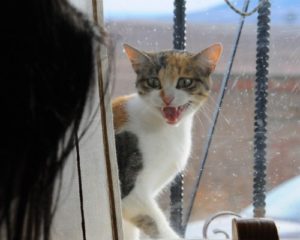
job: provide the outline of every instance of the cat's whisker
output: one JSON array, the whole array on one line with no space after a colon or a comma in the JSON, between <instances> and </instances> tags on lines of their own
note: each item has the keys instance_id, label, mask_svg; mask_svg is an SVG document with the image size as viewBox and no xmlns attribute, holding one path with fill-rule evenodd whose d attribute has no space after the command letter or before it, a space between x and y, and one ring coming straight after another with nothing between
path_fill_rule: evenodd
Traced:
<instances>
[{"instance_id":1,"label":"cat's whisker","mask_svg":"<svg viewBox=\"0 0 300 240\"><path fill-rule=\"evenodd\" d=\"M212 114L209 114L207 109L206 106L203 106L203 107L200 111L207 119L210 124L212 120L212 119L210 115Z\"/></svg>"},{"instance_id":2,"label":"cat's whisker","mask_svg":"<svg viewBox=\"0 0 300 240\"><path fill-rule=\"evenodd\" d=\"M216 101L213 97L212 95L208 95L208 99L212 102L214 106L216 105Z\"/></svg>"},{"instance_id":3,"label":"cat's whisker","mask_svg":"<svg viewBox=\"0 0 300 240\"><path fill-rule=\"evenodd\" d=\"M205 128L203 123L202 120L201 116L198 114L197 114L195 118L198 120L197 123L200 123L201 128L204 129Z\"/></svg>"},{"instance_id":4,"label":"cat's whisker","mask_svg":"<svg viewBox=\"0 0 300 240\"><path fill-rule=\"evenodd\" d=\"M222 107L219 112L219 117L218 115L219 120L222 120L220 121L219 121L222 127L226 127L226 128L230 127L230 125L231 121L227 118L222 110ZM211 95L209 97L210 99L213 103L214 104L214 108L212 109L216 109L217 108L216 101ZM204 108L207 108L208 106L209 105L204 105ZM211 115L212 117L212 114Z\"/></svg>"}]
</instances>

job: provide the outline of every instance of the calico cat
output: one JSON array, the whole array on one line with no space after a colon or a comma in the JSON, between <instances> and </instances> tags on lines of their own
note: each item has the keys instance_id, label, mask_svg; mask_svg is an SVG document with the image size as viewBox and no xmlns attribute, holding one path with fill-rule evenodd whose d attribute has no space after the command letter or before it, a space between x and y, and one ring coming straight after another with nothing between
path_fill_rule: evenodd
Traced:
<instances>
[{"instance_id":1,"label":"calico cat","mask_svg":"<svg viewBox=\"0 0 300 240\"><path fill-rule=\"evenodd\" d=\"M154 53L142 52L126 44L124 48L127 55L137 76L135 84L138 93L127 96L121 96L113 101L114 124L121 191L125 239L130 240L138 239L139 230L151 238L179 239L179 237L170 226L163 213L154 199L162 189L168 185L177 174L185 168L191 150L191 135L193 116L208 97L211 86L211 80L210 75L214 70L222 52L222 44L214 44L196 55L188 52L173 50Z\"/></svg>"}]
</instances>

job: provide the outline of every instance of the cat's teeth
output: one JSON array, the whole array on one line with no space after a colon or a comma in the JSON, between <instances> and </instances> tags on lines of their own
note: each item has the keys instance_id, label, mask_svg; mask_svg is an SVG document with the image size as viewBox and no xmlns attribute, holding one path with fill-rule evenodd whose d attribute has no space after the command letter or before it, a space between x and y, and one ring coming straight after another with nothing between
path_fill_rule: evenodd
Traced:
<instances>
[{"instance_id":1,"label":"cat's teeth","mask_svg":"<svg viewBox=\"0 0 300 240\"><path fill-rule=\"evenodd\" d=\"M178 110L182 111L188 108L190 104L191 103L187 103L178 107Z\"/></svg>"},{"instance_id":2,"label":"cat's teeth","mask_svg":"<svg viewBox=\"0 0 300 240\"><path fill-rule=\"evenodd\" d=\"M166 106L161 108L161 111L164 117L170 125L171 124L175 124L180 120L181 116L182 113L189 107L190 103L186 103L186 104L175 107L176 106Z\"/></svg>"}]
</instances>

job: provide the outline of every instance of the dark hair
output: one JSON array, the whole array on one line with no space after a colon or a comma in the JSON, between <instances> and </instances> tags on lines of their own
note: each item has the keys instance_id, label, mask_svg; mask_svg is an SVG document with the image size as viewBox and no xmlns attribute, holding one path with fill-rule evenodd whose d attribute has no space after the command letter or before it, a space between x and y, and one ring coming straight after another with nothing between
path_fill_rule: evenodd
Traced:
<instances>
[{"instance_id":1,"label":"dark hair","mask_svg":"<svg viewBox=\"0 0 300 240\"><path fill-rule=\"evenodd\" d=\"M1 115L0 174L0 239L17 240L24 239L28 240L49 239L51 221L53 214L54 202L53 198L55 181L63 166L66 158L73 148L74 138L81 120L89 91L93 85L94 47L95 40L103 41L104 35L95 34L94 26L80 13L70 6L66 0L40 0L12 1L8 0L2 3L2 10L12 14L5 22L1 21L1 45L0 56L2 64L0 73L1 85L0 107ZM64 146L62 151L59 146ZM70 134L66 135L67 130Z\"/></svg>"}]
</instances>

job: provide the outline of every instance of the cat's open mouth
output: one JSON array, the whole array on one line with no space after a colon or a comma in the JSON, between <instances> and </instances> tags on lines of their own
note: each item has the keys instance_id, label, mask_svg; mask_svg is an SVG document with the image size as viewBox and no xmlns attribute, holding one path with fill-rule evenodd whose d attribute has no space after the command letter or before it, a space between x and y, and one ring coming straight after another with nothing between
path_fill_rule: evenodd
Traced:
<instances>
[{"instance_id":1,"label":"cat's open mouth","mask_svg":"<svg viewBox=\"0 0 300 240\"><path fill-rule=\"evenodd\" d=\"M172 124L176 124L181 118L182 113L189 107L190 103L189 103L176 107L172 106L162 107L161 110L162 113L164 118L167 120L167 123Z\"/></svg>"}]
</instances>

